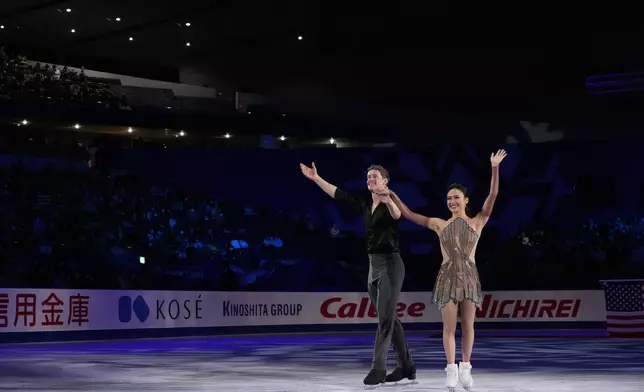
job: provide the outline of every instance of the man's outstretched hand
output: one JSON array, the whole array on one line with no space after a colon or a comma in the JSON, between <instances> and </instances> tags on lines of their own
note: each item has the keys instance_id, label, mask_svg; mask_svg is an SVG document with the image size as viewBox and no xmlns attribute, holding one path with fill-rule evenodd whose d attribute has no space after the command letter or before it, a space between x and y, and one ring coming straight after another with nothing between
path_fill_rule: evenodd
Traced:
<instances>
[{"instance_id":1,"label":"man's outstretched hand","mask_svg":"<svg viewBox=\"0 0 644 392\"><path fill-rule=\"evenodd\" d=\"M310 180L315 180L318 176L317 169L314 162L313 162L311 167L309 167L301 163L300 164L300 168L302 172L303 175Z\"/></svg>"}]
</instances>

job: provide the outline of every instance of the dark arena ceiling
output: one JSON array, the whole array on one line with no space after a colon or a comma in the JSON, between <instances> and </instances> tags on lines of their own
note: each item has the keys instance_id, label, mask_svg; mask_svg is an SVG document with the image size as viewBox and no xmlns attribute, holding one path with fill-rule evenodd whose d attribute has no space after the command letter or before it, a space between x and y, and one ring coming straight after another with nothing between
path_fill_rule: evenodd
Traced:
<instances>
[{"instance_id":1,"label":"dark arena ceiling","mask_svg":"<svg viewBox=\"0 0 644 392\"><path fill-rule=\"evenodd\" d=\"M638 71L644 68L643 54L644 38L637 23L631 23L604 10L566 9L564 2L551 9L545 4L466 4L411 1L382 3L361 1L315 0L262 1L258 0L1 0L0 7L0 43L24 52L29 58L179 82L180 69L192 68L211 73L234 89L261 93L279 90L293 90L313 96L344 96L409 106L445 97L585 96L584 82L587 76L609 72Z\"/></svg>"}]
</instances>

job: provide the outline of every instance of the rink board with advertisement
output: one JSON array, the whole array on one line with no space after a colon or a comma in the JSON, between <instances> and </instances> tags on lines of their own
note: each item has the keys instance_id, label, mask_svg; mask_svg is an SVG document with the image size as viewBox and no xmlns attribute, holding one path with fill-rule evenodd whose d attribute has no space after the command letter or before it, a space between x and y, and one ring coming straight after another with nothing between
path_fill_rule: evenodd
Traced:
<instances>
[{"instance_id":1,"label":"rink board with advertisement","mask_svg":"<svg viewBox=\"0 0 644 392\"><path fill-rule=\"evenodd\" d=\"M367 324L376 322L375 313L366 293L215 292L171 291L124 291L33 289L0 289L0 331L7 333L92 331L191 328L329 325L328 331L341 324ZM571 322L604 322L606 318L604 294L602 290L592 291L519 291L486 293L481 308L477 314L478 322L511 323ZM403 323L438 323L442 320L438 311L431 303L431 292L403 292L400 297L397 309L398 315Z\"/></svg>"}]
</instances>

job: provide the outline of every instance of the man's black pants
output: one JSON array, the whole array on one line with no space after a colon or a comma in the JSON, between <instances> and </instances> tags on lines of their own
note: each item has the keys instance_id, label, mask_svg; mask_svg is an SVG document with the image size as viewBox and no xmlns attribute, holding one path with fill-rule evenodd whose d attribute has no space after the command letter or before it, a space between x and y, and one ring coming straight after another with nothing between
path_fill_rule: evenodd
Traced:
<instances>
[{"instance_id":1,"label":"man's black pants","mask_svg":"<svg viewBox=\"0 0 644 392\"><path fill-rule=\"evenodd\" d=\"M369 254L370 265L368 291L371 301L377 314L378 324L373 356L372 369L381 370L386 370L387 356L390 344L392 344L396 354L397 366L405 368L414 365L406 341L402 324L397 316L396 309L405 275L405 268L399 253L391 254Z\"/></svg>"}]
</instances>

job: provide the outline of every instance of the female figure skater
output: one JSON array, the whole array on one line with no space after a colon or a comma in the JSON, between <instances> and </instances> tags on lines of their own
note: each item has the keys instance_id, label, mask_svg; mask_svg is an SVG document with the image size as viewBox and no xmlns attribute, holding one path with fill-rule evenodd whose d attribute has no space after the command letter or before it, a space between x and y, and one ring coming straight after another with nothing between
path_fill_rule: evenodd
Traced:
<instances>
[{"instance_id":1,"label":"female figure skater","mask_svg":"<svg viewBox=\"0 0 644 392\"><path fill-rule=\"evenodd\" d=\"M456 388L459 380L464 389L469 390L473 387L470 360L474 339L474 320L476 311L481 305L482 295L479 278L474 259L475 250L481 233L492 212L499 186L499 165L507 154L502 148L490 156L492 171L490 191L481 211L471 219L466 213L466 207L469 201L466 188L458 184L450 185L447 195L447 205L452 215L451 219L429 218L411 211L394 192L385 189L382 193L390 195L401 211L403 216L415 223L435 231L439 237L443 261L436 280L432 299L442 313L443 331L443 343L447 361L446 374L446 386L450 392ZM457 368L455 362L455 336L456 326L459 315L461 319L462 341L462 361Z\"/></svg>"}]
</instances>

